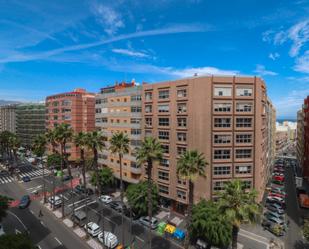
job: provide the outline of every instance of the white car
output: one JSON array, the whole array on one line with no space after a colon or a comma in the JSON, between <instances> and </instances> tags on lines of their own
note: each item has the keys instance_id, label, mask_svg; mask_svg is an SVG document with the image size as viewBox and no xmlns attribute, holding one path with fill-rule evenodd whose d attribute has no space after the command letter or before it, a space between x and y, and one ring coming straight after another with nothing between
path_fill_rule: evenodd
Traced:
<instances>
[{"instance_id":1,"label":"white car","mask_svg":"<svg viewBox=\"0 0 309 249\"><path fill-rule=\"evenodd\" d=\"M112 198L110 196L106 195L102 195L102 197L101 195L99 199L102 203L107 204L108 204L112 202Z\"/></svg>"},{"instance_id":2,"label":"white car","mask_svg":"<svg viewBox=\"0 0 309 249\"><path fill-rule=\"evenodd\" d=\"M5 235L4 228L3 230L3 226L0 222L0 236Z\"/></svg>"},{"instance_id":3,"label":"white car","mask_svg":"<svg viewBox=\"0 0 309 249\"><path fill-rule=\"evenodd\" d=\"M89 223L84 226L86 227L84 227L89 234L94 237L98 236L102 231L101 230L98 224L97 224L93 222L89 222Z\"/></svg>"},{"instance_id":4,"label":"white car","mask_svg":"<svg viewBox=\"0 0 309 249\"><path fill-rule=\"evenodd\" d=\"M104 243L106 247L111 248L115 248L118 244L118 240L116 236L115 234L114 236L114 234L110 232L104 231L104 242L103 239L103 232L102 232L98 235L98 239L102 244Z\"/></svg>"},{"instance_id":5,"label":"white car","mask_svg":"<svg viewBox=\"0 0 309 249\"><path fill-rule=\"evenodd\" d=\"M48 198L48 202L54 206L55 207L59 207L63 204L62 203L61 197L56 195L55 198L52 196Z\"/></svg>"}]
</instances>

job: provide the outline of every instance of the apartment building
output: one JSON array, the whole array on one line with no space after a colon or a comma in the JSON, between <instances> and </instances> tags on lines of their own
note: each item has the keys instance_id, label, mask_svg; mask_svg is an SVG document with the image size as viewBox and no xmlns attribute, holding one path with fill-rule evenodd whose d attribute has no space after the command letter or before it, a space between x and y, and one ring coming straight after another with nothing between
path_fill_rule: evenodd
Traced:
<instances>
[{"instance_id":1,"label":"apartment building","mask_svg":"<svg viewBox=\"0 0 309 249\"><path fill-rule=\"evenodd\" d=\"M141 177L142 169L137 167L135 155L135 148L141 144L141 122L142 118L141 114L142 104L141 97L142 91L142 87L133 82L129 83L121 82L123 83L116 83L114 86L102 88L100 92L96 96L96 128L101 130L102 132L109 140L114 132L124 132L130 139L130 150L128 154L124 155L123 160L123 179L125 183L138 183ZM118 180L120 177L119 160L117 155L113 154L107 150L99 152L99 164L103 166L109 166L113 171L114 175ZM105 144L109 147L109 141Z\"/></svg>"},{"instance_id":2,"label":"apartment building","mask_svg":"<svg viewBox=\"0 0 309 249\"><path fill-rule=\"evenodd\" d=\"M304 150L303 157L303 166L302 164L303 170L303 176L309 181L309 139L309 96L306 96L308 97L304 100L303 109L304 124L303 137L304 141L303 142L303 152Z\"/></svg>"},{"instance_id":3,"label":"apartment building","mask_svg":"<svg viewBox=\"0 0 309 249\"><path fill-rule=\"evenodd\" d=\"M304 160L304 146L305 140L304 142L305 134L305 128L304 124L305 114L303 109L300 109L297 113L297 137L296 150L296 154L300 167L303 168Z\"/></svg>"},{"instance_id":4,"label":"apartment building","mask_svg":"<svg viewBox=\"0 0 309 249\"><path fill-rule=\"evenodd\" d=\"M241 178L248 189L255 188L259 193L258 199L261 201L267 181L269 164L273 159L274 154L269 154L273 147L273 134L268 134L273 126L275 111L267 97L266 85L262 79L257 77L206 76L149 84L143 84L142 103L142 126L143 136L154 136L161 142L164 150L164 157L158 164L154 165L153 180L157 183L162 203L181 213L186 209L188 201L188 183L177 177L176 170L177 160L182 153L189 149L195 149L204 154L209 164L206 168L207 179L198 178L195 185L194 200L216 198L218 192L224 188L224 183L234 178Z\"/></svg>"},{"instance_id":5,"label":"apartment building","mask_svg":"<svg viewBox=\"0 0 309 249\"><path fill-rule=\"evenodd\" d=\"M30 147L32 145L34 138L40 134L45 134L45 103L31 103L27 104L23 104L17 105L16 110L16 133L21 140L22 145L26 147Z\"/></svg>"},{"instance_id":6,"label":"apartment building","mask_svg":"<svg viewBox=\"0 0 309 249\"><path fill-rule=\"evenodd\" d=\"M10 105L6 105L0 106L0 132L5 131L9 131L15 133L16 133L16 104L8 104Z\"/></svg>"},{"instance_id":7,"label":"apartment building","mask_svg":"<svg viewBox=\"0 0 309 249\"><path fill-rule=\"evenodd\" d=\"M81 132L81 131L86 132L91 131L95 129L95 94L87 92L85 89L81 89L77 88L71 92L62 93L53 95L46 97L46 129L52 129L61 123L65 123L69 124L76 133ZM79 156L79 149L72 143L68 143L67 148L67 153L69 153L69 160L75 161Z\"/></svg>"}]
</instances>

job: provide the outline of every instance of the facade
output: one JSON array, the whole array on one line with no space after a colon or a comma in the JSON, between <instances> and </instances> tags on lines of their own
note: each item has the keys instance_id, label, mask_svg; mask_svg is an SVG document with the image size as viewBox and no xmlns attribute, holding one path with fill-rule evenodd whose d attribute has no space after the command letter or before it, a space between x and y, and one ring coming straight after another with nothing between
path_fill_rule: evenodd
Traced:
<instances>
[{"instance_id":1,"label":"facade","mask_svg":"<svg viewBox=\"0 0 309 249\"><path fill-rule=\"evenodd\" d=\"M194 200L216 198L218 192L224 188L224 183L238 177L244 181L248 189L254 187L259 193L258 199L261 200L266 186L269 168L272 161L273 154L269 154L273 147L274 136L270 132L269 126L273 127L275 111L267 97L266 86L262 79L255 77L229 77L205 76L164 82L153 84L143 84L142 105L142 126L143 136L154 136L161 142L165 153L162 161L154 165L153 180L157 183L162 203L181 213L186 209L188 201L188 183L177 177L176 170L177 160L182 153L189 149L196 149L204 155L209 164L206 168L207 179L197 178L194 195Z\"/></svg>"},{"instance_id":2,"label":"facade","mask_svg":"<svg viewBox=\"0 0 309 249\"><path fill-rule=\"evenodd\" d=\"M21 140L22 146L31 146L34 139L37 135L45 133L45 104L34 103L29 104L21 104L16 107L16 132L18 136Z\"/></svg>"},{"instance_id":3,"label":"facade","mask_svg":"<svg viewBox=\"0 0 309 249\"><path fill-rule=\"evenodd\" d=\"M304 141L303 145L304 145L303 164L303 174L305 178L309 181L309 95L304 101L303 110L304 114Z\"/></svg>"},{"instance_id":4,"label":"facade","mask_svg":"<svg viewBox=\"0 0 309 249\"><path fill-rule=\"evenodd\" d=\"M289 141L289 132L288 127L283 126L279 127L277 125L276 130L276 152L277 154L282 152L287 145Z\"/></svg>"},{"instance_id":5,"label":"facade","mask_svg":"<svg viewBox=\"0 0 309 249\"><path fill-rule=\"evenodd\" d=\"M128 154L124 155L123 160L123 180L127 183L138 183L141 177L142 169L137 167L134 152L135 148L141 144L141 122L142 118L141 114L142 104L141 99L142 87L137 85L134 82L130 83L125 83L115 84L114 86L102 88L99 94L96 95L96 128L100 130L109 140L114 132L123 132L129 136L130 140L130 150ZM118 155L113 154L107 150L99 152L99 164L103 166L107 166L112 169L115 177L119 180L120 172ZM107 147L109 147L109 142L107 141Z\"/></svg>"},{"instance_id":6,"label":"facade","mask_svg":"<svg viewBox=\"0 0 309 249\"><path fill-rule=\"evenodd\" d=\"M303 168L304 160L304 134L305 136L304 127L304 111L305 110L301 109L297 112L297 136L296 153L297 157L300 167Z\"/></svg>"},{"instance_id":7,"label":"facade","mask_svg":"<svg viewBox=\"0 0 309 249\"><path fill-rule=\"evenodd\" d=\"M10 104L12 105L8 105L0 106L0 132L5 131L9 131L15 133L16 133L16 105L14 104Z\"/></svg>"},{"instance_id":8,"label":"facade","mask_svg":"<svg viewBox=\"0 0 309 249\"><path fill-rule=\"evenodd\" d=\"M76 133L81 132L81 131L86 132L91 131L95 129L95 94L86 92L86 90L82 89L76 89L71 92L57 94L46 97L46 129L52 129L58 125L58 124L65 123L69 124ZM79 158L79 151L74 144L70 143L67 146L67 151L70 155L68 160L74 160Z\"/></svg>"}]
</instances>

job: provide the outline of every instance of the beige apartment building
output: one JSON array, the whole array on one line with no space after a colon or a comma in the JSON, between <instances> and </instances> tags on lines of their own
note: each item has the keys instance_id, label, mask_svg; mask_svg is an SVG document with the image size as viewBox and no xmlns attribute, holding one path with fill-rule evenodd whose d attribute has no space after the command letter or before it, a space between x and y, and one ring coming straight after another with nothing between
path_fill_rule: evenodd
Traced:
<instances>
[{"instance_id":1,"label":"beige apartment building","mask_svg":"<svg viewBox=\"0 0 309 249\"><path fill-rule=\"evenodd\" d=\"M16 104L12 104L8 105L0 106L0 132L5 131L9 131L13 133L16 133Z\"/></svg>"},{"instance_id":2,"label":"beige apartment building","mask_svg":"<svg viewBox=\"0 0 309 249\"><path fill-rule=\"evenodd\" d=\"M124 155L123 160L123 179L125 183L138 183L141 177L142 171L141 167L137 167L135 155L135 148L141 144L142 100L141 102L142 87L135 84L134 82L130 83L125 83L123 82L110 87L102 88L100 92L96 96L96 128L100 130L109 140L114 132L124 132L130 139L130 150L128 154ZM109 149L99 152L99 164L103 166L107 166L112 169L116 178L119 179L120 175L119 160L118 155L110 153ZM106 144L108 149L110 145L107 140Z\"/></svg>"},{"instance_id":3,"label":"beige apartment building","mask_svg":"<svg viewBox=\"0 0 309 249\"><path fill-rule=\"evenodd\" d=\"M274 148L274 129L275 111L267 96L266 86L263 80L257 77L205 76L163 82L152 84L143 84L142 103L142 126L143 136L154 136L161 142L164 150L164 157L160 163L154 165L153 180L157 183L162 203L179 212L184 212L188 202L188 183L177 177L176 170L177 159L185 151L195 149L204 154L209 164L206 169L207 179L198 178L195 184L194 200L216 198L218 192L224 188L224 183L235 178L240 178L245 183L247 188L255 188L259 193L258 199L261 200L267 183L269 168L274 156L273 152Z\"/></svg>"},{"instance_id":4,"label":"beige apartment building","mask_svg":"<svg viewBox=\"0 0 309 249\"><path fill-rule=\"evenodd\" d=\"M46 109L46 129L50 130L62 123L69 124L75 133L93 131L95 128L95 94L87 92L85 89L81 89L77 88L71 92L62 93L53 95L46 97L46 101L45 105ZM72 143L68 143L66 147L69 158L70 161L74 161L80 157L80 150Z\"/></svg>"}]
</instances>

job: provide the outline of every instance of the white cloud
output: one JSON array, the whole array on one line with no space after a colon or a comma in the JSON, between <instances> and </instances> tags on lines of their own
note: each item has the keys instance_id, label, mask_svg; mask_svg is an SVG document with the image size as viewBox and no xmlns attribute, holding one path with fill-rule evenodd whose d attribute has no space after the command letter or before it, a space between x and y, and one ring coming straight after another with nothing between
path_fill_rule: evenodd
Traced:
<instances>
[{"instance_id":1,"label":"white cloud","mask_svg":"<svg viewBox=\"0 0 309 249\"><path fill-rule=\"evenodd\" d=\"M151 56L147 54L146 53L132 50L128 49L112 49L113 52L116 53L129 56L133 57L146 58Z\"/></svg>"},{"instance_id":2,"label":"white cloud","mask_svg":"<svg viewBox=\"0 0 309 249\"><path fill-rule=\"evenodd\" d=\"M235 75L239 73L238 71L232 70L225 70L219 69L215 67L198 67L196 68L175 69L169 69L170 74L174 75L178 77L191 77L195 75Z\"/></svg>"},{"instance_id":3,"label":"white cloud","mask_svg":"<svg viewBox=\"0 0 309 249\"><path fill-rule=\"evenodd\" d=\"M269 70L266 70L265 66L263 65L258 64L256 67L257 68L253 71L256 73L262 76L273 76L277 75L277 73Z\"/></svg>"},{"instance_id":4,"label":"white cloud","mask_svg":"<svg viewBox=\"0 0 309 249\"><path fill-rule=\"evenodd\" d=\"M294 67L294 70L300 72L304 73L308 73L309 75L309 50L307 50L304 54L304 55L296 59L296 63Z\"/></svg>"},{"instance_id":5,"label":"white cloud","mask_svg":"<svg viewBox=\"0 0 309 249\"><path fill-rule=\"evenodd\" d=\"M270 53L268 57L273 60L274 60L274 61L280 57L280 54L276 52L274 53Z\"/></svg>"}]
</instances>

